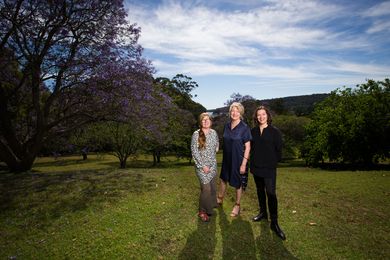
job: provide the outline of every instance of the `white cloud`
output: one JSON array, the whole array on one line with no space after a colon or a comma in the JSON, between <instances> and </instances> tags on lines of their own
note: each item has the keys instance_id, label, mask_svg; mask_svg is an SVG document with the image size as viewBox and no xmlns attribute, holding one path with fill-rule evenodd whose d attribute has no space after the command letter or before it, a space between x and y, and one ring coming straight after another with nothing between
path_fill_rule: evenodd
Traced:
<instances>
[{"instance_id":1,"label":"white cloud","mask_svg":"<svg viewBox=\"0 0 390 260\"><path fill-rule=\"evenodd\" d=\"M382 21L378 21L374 22L374 23L367 31L367 33L373 34L371 33L377 33L381 32L385 33L390 31L390 21L388 20L383 21L382 19Z\"/></svg>"},{"instance_id":2,"label":"white cloud","mask_svg":"<svg viewBox=\"0 0 390 260\"><path fill-rule=\"evenodd\" d=\"M390 15L390 1L385 1L387 2L383 2L372 7L363 12L362 15L368 17L374 17Z\"/></svg>"},{"instance_id":3,"label":"white cloud","mask_svg":"<svg viewBox=\"0 0 390 260\"><path fill-rule=\"evenodd\" d=\"M372 19L372 25L365 31L369 34L378 33L388 33L390 30L390 1L386 1L376 5L361 13L362 17L368 18L367 17Z\"/></svg>"},{"instance_id":4,"label":"white cloud","mask_svg":"<svg viewBox=\"0 0 390 260\"><path fill-rule=\"evenodd\" d=\"M142 28L142 36L139 42L146 48L160 53L172 55L180 59L194 60L198 59L213 60L222 60L228 58L242 58L260 56L262 48L285 48L302 49L312 45L323 48L329 44L328 40L332 40L331 32L320 28L311 28L301 25L305 22L315 23L317 21L321 21L332 14L339 12L340 8L334 6L321 4L316 2L296 1L291 2L269 1L269 5L257 8L247 12L239 11L222 12L216 9L210 9L203 5L196 5L189 9L178 2L168 1L154 9L142 9L135 7L130 8L130 18L135 20Z\"/></svg>"},{"instance_id":5,"label":"white cloud","mask_svg":"<svg viewBox=\"0 0 390 260\"><path fill-rule=\"evenodd\" d=\"M252 92L241 91L245 94L256 93L260 87L265 88L274 95L301 94L305 92L326 92L336 86L347 84L361 84L366 79L382 80L389 75L390 67L387 59L382 59L389 50L380 50L389 42L388 38L375 33L388 31L390 27L388 1L373 7L362 13L357 10L361 5L349 4L349 7L317 1L295 0L286 1L272 0L255 0L241 1L229 0L201 1L183 1L168 0L147 7L145 3L133 5L129 4L129 20L137 23L142 29L140 43L153 58L153 64L157 70L157 76L170 77L180 73L203 79L220 76L238 77L240 86L253 87ZM217 88L217 84L206 81L199 87L199 91L204 88ZM229 87L229 91L237 92L237 83L225 82L224 88ZM229 4L229 7L219 8L221 3ZM209 103L208 107L218 106ZM316 91L322 87L327 90Z\"/></svg>"}]
</instances>

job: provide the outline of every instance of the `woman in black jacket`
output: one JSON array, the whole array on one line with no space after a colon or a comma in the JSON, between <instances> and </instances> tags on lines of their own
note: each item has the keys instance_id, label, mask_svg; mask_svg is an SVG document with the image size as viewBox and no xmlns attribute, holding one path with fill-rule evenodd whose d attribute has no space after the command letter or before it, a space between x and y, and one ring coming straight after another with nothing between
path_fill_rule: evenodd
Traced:
<instances>
[{"instance_id":1,"label":"woman in black jacket","mask_svg":"<svg viewBox=\"0 0 390 260\"><path fill-rule=\"evenodd\" d=\"M271 125L272 119L269 110L263 106L259 106L254 113L254 121L257 126L251 130L252 137L251 146L250 172L253 174L256 185L260 211L258 215L253 218L253 221L260 221L263 219L268 220L268 215L266 202L268 198L268 206L271 222L270 228L282 239L285 240L286 236L279 226L278 223L278 203L276 193L276 169L277 163L281 160L282 142L282 137L280 131L275 127Z\"/></svg>"}]
</instances>

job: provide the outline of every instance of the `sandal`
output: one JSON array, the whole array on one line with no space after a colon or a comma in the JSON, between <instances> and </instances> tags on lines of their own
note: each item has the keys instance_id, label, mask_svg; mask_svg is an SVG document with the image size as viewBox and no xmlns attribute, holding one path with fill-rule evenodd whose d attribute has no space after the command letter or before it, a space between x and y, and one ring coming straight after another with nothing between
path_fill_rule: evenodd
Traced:
<instances>
[{"instance_id":1,"label":"sandal","mask_svg":"<svg viewBox=\"0 0 390 260\"><path fill-rule=\"evenodd\" d=\"M222 206L224 197L220 196L217 196L217 204L220 206Z\"/></svg>"},{"instance_id":2,"label":"sandal","mask_svg":"<svg viewBox=\"0 0 390 260\"><path fill-rule=\"evenodd\" d=\"M231 213L230 214L231 217L237 217L240 213L240 204L239 203L235 203L235 204ZM234 209L237 207L238 207L238 212L236 212L238 213L234 212Z\"/></svg>"},{"instance_id":3,"label":"sandal","mask_svg":"<svg viewBox=\"0 0 390 260\"><path fill-rule=\"evenodd\" d=\"M198 214L198 215L203 222L209 222L209 216L207 215L208 214L202 211L201 210Z\"/></svg>"}]
</instances>

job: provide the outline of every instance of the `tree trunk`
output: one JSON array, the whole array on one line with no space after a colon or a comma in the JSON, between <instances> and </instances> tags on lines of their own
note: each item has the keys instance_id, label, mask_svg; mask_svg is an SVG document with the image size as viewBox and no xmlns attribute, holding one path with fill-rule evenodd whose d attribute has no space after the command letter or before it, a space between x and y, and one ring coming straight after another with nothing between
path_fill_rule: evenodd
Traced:
<instances>
[{"instance_id":1,"label":"tree trunk","mask_svg":"<svg viewBox=\"0 0 390 260\"><path fill-rule=\"evenodd\" d=\"M121 169L125 169L126 168L127 158L123 159L120 159L120 167Z\"/></svg>"},{"instance_id":2,"label":"tree trunk","mask_svg":"<svg viewBox=\"0 0 390 260\"><path fill-rule=\"evenodd\" d=\"M153 151L153 165L154 167L157 163L157 160L155 151Z\"/></svg>"},{"instance_id":3,"label":"tree trunk","mask_svg":"<svg viewBox=\"0 0 390 260\"><path fill-rule=\"evenodd\" d=\"M31 170L34 161L36 157L36 154L26 152L18 156L7 147L1 142L0 143L0 159L5 162L7 166L11 172L22 172L26 171Z\"/></svg>"},{"instance_id":4,"label":"tree trunk","mask_svg":"<svg viewBox=\"0 0 390 260\"><path fill-rule=\"evenodd\" d=\"M160 161L161 153L159 150L157 153L157 162L159 165Z\"/></svg>"},{"instance_id":5,"label":"tree trunk","mask_svg":"<svg viewBox=\"0 0 390 260\"><path fill-rule=\"evenodd\" d=\"M31 139L26 143L22 144L17 141L15 135L11 134L7 136L11 138L6 140L0 140L0 160L4 161L11 172L22 172L27 171L31 169L36 157L42 146L43 141L44 142L42 134L34 136L36 138ZM12 140L8 142L8 140Z\"/></svg>"},{"instance_id":6,"label":"tree trunk","mask_svg":"<svg viewBox=\"0 0 390 260\"><path fill-rule=\"evenodd\" d=\"M161 154L160 150L155 149L153 152L153 166L154 166L160 163L160 160Z\"/></svg>"}]
</instances>

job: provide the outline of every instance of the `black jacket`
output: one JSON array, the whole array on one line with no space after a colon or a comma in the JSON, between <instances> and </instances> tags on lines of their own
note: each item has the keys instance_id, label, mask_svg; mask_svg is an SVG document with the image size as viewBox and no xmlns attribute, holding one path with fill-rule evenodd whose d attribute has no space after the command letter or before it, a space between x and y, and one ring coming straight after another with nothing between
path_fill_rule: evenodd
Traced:
<instances>
[{"instance_id":1,"label":"black jacket","mask_svg":"<svg viewBox=\"0 0 390 260\"><path fill-rule=\"evenodd\" d=\"M265 169L276 169L277 163L281 161L282 153L282 136L280 131L275 126L269 125L263 129L263 133L260 135L260 128L256 127L251 130L252 137L251 144L250 168L252 173L256 173L257 170Z\"/></svg>"}]
</instances>

